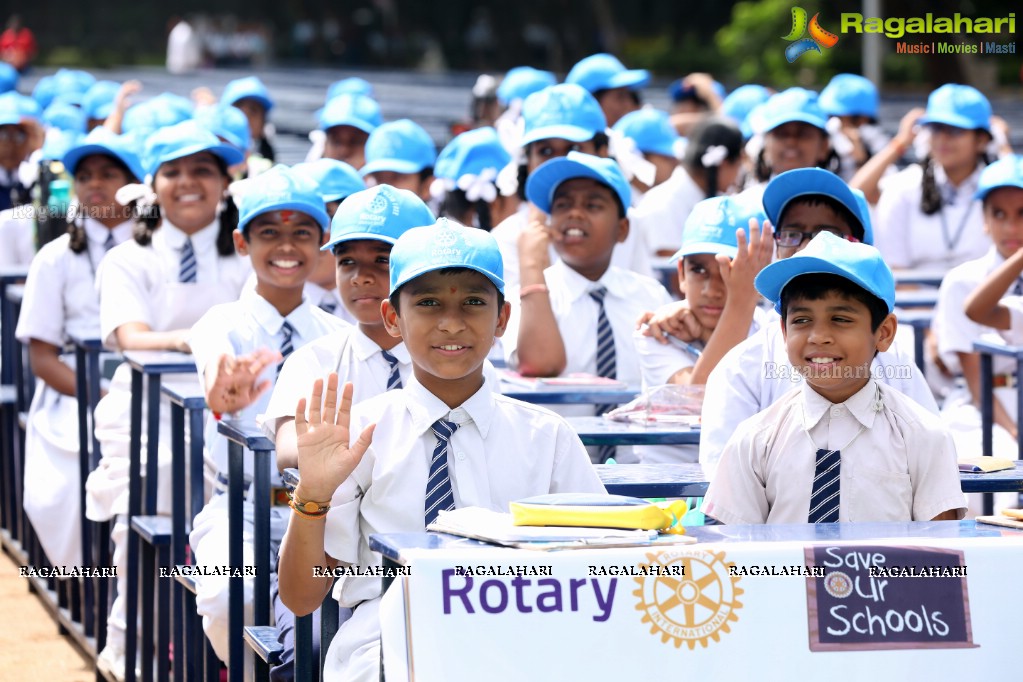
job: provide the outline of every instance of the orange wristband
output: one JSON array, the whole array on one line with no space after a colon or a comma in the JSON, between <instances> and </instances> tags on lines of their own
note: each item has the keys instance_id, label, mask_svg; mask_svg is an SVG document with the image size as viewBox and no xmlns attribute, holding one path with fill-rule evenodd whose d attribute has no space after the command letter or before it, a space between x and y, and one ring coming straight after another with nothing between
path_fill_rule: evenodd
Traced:
<instances>
[{"instance_id":1,"label":"orange wristband","mask_svg":"<svg viewBox=\"0 0 1023 682\"><path fill-rule=\"evenodd\" d=\"M534 284L532 285L528 285L520 289L519 296L520 300L533 293L549 293L549 290L546 284Z\"/></svg>"}]
</instances>

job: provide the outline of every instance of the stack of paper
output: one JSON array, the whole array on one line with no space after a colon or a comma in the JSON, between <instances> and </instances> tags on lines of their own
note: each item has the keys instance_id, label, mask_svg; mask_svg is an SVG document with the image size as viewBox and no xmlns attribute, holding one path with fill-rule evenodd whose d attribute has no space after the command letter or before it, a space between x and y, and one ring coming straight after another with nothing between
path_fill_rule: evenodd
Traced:
<instances>
[{"instance_id":1,"label":"stack of paper","mask_svg":"<svg viewBox=\"0 0 1023 682\"><path fill-rule=\"evenodd\" d=\"M966 473L989 473L1014 468L1015 464L1014 460L1003 458L984 456L978 456L976 457L961 457L958 459L959 471Z\"/></svg>"}]
</instances>

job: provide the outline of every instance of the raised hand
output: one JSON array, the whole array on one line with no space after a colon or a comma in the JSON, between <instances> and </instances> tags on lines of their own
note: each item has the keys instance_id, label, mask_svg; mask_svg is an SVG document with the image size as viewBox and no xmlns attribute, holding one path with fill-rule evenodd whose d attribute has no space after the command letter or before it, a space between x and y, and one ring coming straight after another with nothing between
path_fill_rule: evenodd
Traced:
<instances>
[{"instance_id":1,"label":"raised hand","mask_svg":"<svg viewBox=\"0 0 1023 682\"><path fill-rule=\"evenodd\" d=\"M529 211L526 225L518 238L518 249L520 257L520 264L527 264L542 270L550 265L549 246L553 237L547 224L548 216L537 208L531 205Z\"/></svg>"},{"instance_id":2,"label":"raised hand","mask_svg":"<svg viewBox=\"0 0 1023 682\"><path fill-rule=\"evenodd\" d=\"M283 356L277 351L262 348L250 353L236 357L226 354L219 356L214 372L207 374L206 401L211 410L221 413L235 412L245 408L254 403L273 383L269 380L259 381L260 376L266 368L281 361Z\"/></svg>"},{"instance_id":3,"label":"raised hand","mask_svg":"<svg viewBox=\"0 0 1023 682\"><path fill-rule=\"evenodd\" d=\"M316 380L308 404L308 419L306 415L306 399L300 399L296 408L295 425L297 439L298 463L301 481L295 495L304 501L329 502L337 488L346 480L359 463L371 443L375 423L366 427L355 442L350 444L350 423L353 388L351 383L345 383L338 404L338 378L335 372L328 377L325 398L323 379Z\"/></svg>"},{"instance_id":4,"label":"raised hand","mask_svg":"<svg viewBox=\"0 0 1023 682\"><path fill-rule=\"evenodd\" d=\"M730 260L726 254L720 254L716 256L730 301L733 296L750 296L756 298L754 280L757 274L772 261L774 250L773 230L768 220L761 225L755 217L749 220L749 236L748 241L744 230L737 230L737 256Z\"/></svg>"}]
</instances>

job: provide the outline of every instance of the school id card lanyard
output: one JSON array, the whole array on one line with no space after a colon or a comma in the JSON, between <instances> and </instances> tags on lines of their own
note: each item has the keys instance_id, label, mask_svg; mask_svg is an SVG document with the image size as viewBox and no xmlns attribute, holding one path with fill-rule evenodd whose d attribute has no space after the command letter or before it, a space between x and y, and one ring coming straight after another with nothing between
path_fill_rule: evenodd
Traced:
<instances>
[{"instance_id":1,"label":"school id card lanyard","mask_svg":"<svg viewBox=\"0 0 1023 682\"><path fill-rule=\"evenodd\" d=\"M973 199L968 203L953 236L949 234L948 223L945 210L946 206L954 203L954 198L950 202L943 197L942 204L939 214L941 222L943 238L948 252L953 252L961 239L973 208ZM955 192L953 192L953 197L955 196Z\"/></svg>"}]
</instances>

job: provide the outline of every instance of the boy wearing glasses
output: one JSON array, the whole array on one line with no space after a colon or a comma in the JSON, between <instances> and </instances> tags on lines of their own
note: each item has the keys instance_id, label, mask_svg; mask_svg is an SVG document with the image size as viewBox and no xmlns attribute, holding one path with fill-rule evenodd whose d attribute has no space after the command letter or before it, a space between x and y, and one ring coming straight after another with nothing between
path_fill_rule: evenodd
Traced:
<instances>
[{"instance_id":1,"label":"boy wearing glasses","mask_svg":"<svg viewBox=\"0 0 1023 682\"><path fill-rule=\"evenodd\" d=\"M757 332L728 352L717 365L707 381L702 418L700 463L714 470L728 439L742 421L768 407L788 391L803 382L803 377L789 362L779 318L774 317ZM806 168L788 171L777 176L767 185L763 197L764 210L775 229L776 255L779 260L787 258L802 250L816 234L827 231L850 242L873 243L873 234L866 201L836 175L823 169ZM871 364L872 375L880 382L897 389L931 412L937 413L938 409L929 388L915 366L910 348L905 352L893 344L889 350L877 353Z\"/></svg>"}]
</instances>

